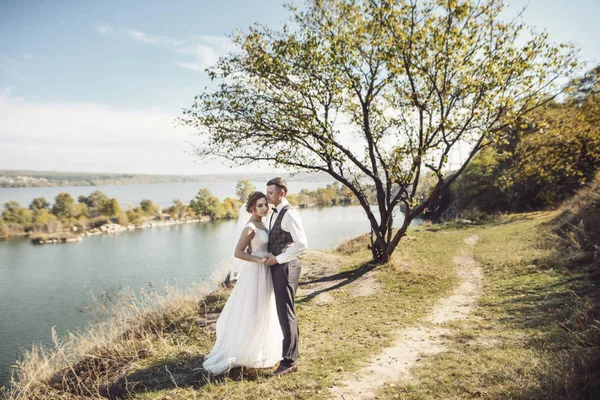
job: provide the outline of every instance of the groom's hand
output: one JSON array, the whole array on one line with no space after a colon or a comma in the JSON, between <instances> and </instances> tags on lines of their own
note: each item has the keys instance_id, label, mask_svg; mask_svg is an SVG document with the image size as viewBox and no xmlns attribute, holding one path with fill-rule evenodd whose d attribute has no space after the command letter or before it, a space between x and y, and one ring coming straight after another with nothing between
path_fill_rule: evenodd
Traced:
<instances>
[{"instance_id":1,"label":"groom's hand","mask_svg":"<svg viewBox=\"0 0 600 400\"><path fill-rule=\"evenodd\" d=\"M267 261L267 265L271 266L277 264L278 264L277 260L274 255L270 254L268 257Z\"/></svg>"}]
</instances>

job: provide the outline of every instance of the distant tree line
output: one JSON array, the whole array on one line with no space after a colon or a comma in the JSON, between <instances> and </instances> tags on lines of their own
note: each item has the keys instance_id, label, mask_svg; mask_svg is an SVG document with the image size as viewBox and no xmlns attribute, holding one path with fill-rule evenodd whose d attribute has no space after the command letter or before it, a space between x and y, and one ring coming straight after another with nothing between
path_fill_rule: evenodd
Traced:
<instances>
[{"instance_id":1,"label":"distant tree line","mask_svg":"<svg viewBox=\"0 0 600 400\"><path fill-rule=\"evenodd\" d=\"M510 126L511 134L505 136L509 139L483 151L477 155L451 188L443 193L439 201L431 207L426 215L433 220L448 219L457 217L484 218L490 214L501 212L521 212L558 206L561 202L570 197L579 189L591 182L596 171L600 170L600 66L596 66L579 79L572 81L566 97L562 102L553 101L529 116Z\"/></svg>"},{"instance_id":2,"label":"distant tree line","mask_svg":"<svg viewBox=\"0 0 600 400\"><path fill-rule=\"evenodd\" d=\"M39 171L0 170L0 187L46 187L69 186L90 186L113 185L146 184L183 183L219 181L232 181L241 180L239 176L228 174L184 175L157 175L135 174L101 173L69 172ZM317 173L294 173L294 181L330 181L326 175ZM244 178L254 181L266 181L271 178L271 174L261 173L254 173L250 174L244 174Z\"/></svg>"},{"instance_id":3,"label":"distant tree line","mask_svg":"<svg viewBox=\"0 0 600 400\"><path fill-rule=\"evenodd\" d=\"M80 196L75 200L69 193L63 192L55 196L53 205L44 197L35 198L28 207L23 207L16 201L5 202L0 221L0 237L4 237L43 233L53 234L67 230L81 232L99 227L106 224L113 223L125 226L132 224L139 225L149 221L174 219L178 220L199 219L208 219L212 220L237 218L240 208L247 198L256 188L249 180L237 181L235 198L228 197L222 201L206 188L201 188L188 205L176 198L171 206L163 208L149 199L143 199L137 206L124 210L115 198L110 198L99 189L86 196ZM348 204L353 202L352 193L336 184L310 191L303 188L298 194L288 194L288 200L294 205L300 207L325 206Z\"/></svg>"}]
</instances>

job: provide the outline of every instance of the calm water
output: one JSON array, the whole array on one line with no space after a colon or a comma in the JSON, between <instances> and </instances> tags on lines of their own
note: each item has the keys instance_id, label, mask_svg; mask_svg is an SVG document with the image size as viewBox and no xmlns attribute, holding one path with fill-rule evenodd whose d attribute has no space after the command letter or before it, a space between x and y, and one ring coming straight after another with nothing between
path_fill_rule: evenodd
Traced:
<instances>
[{"instance_id":1,"label":"calm water","mask_svg":"<svg viewBox=\"0 0 600 400\"><path fill-rule=\"evenodd\" d=\"M0 385L8 383L10 367L24 348L28 348L34 343L50 344L52 326L61 334L86 327L90 316L83 308L94 305L93 296L119 291L126 287L138 293L141 288L148 289L150 284L159 290L167 285L185 289L196 283L211 282L214 271L229 265L235 238L236 221L198 223L140 230L112 235L87 237L79 243L54 245L34 246L24 239L0 240ZM332 248L344 241L368 231L369 227L363 210L356 206L300 210L309 242L310 248Z\"/></svg>"}]
</instances>

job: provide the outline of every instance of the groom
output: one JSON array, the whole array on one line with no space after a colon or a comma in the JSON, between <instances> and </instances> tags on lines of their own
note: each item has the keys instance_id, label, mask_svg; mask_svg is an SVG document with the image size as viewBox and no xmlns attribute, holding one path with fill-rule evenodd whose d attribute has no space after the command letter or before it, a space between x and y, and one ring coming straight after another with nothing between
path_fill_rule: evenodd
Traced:
<instances>
[{"instance_id":1,"label":"groom","mask_svg":"<svg viewBox=\"0 0 600 400\"><path fill-rule=\"evenodd\" d=\"M296 361L298 354L299 331L295 313L294 299L301 271L301 266L299 257L307 247L307 240L299 213L288 201L285 197L288 191L287 183L283 178L277 177L267 183L266 195L269 202L274 206L272 215L269 220L269 235L268 250L272 255L266 262L271 268L277 311L284 338L283 343L282 360L273 375L284 375L298 371Z\"/></svg>"}]
</instances>

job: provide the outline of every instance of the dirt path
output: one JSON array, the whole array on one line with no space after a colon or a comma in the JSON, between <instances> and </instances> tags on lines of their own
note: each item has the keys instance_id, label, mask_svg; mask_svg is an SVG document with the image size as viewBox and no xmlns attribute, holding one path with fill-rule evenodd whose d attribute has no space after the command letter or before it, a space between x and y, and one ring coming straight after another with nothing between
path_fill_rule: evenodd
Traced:
<instances>
[{"instance_id":1,"label":"dirt path","mask_svg":"<svg viewBox=\"0 0 600 400\"><path fill-rule=\"evenodd\" d=\"M396 332L396 339L393 345L383 350L382 353L373 358L359 371L350 376L346 377L345 381L331 389L334 399L375 399L375 392L385 384L396 382L410 377L410 370L421 358L434 355L445 351L447 346L444 342L443 336L449 331L441 326L448 321L466 318L474 305L481 292L482 270L478 263L469 255L465 253L453 258L461 282L450 297L441 300L435 305L431 314L421 320L416 326ZM463 241L469 246L474 246L477 242L478 236L471 236Z\"/></svg>"}]
</instances>

